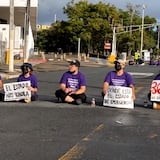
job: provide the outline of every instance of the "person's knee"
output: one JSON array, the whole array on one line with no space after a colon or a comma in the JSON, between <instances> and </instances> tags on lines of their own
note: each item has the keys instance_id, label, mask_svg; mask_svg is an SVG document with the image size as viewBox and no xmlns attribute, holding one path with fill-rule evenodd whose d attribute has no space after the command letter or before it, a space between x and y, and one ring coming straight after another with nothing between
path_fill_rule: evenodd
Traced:
<instances>
[{"instance_id":1,"label":"person's knee","mask_svg":"<svg viewBox=\"0 0 160 160\"><path fill-rule=\"evenodd\" d=\"M58 97L60 97L61 93L61 90L56 90L55 92L55 96Z\"/></svg>"}]
</instances>

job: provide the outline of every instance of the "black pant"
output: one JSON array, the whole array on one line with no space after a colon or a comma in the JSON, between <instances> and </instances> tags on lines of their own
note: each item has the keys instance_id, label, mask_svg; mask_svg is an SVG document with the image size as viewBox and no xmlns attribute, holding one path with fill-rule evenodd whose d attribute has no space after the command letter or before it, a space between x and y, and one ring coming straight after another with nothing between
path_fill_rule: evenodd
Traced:
<instances>
[{"instance_id":1,"label":"black pant","mask_svg":"<svg viewBox=\"0 0 160 160\"><path fill-rule=\"evenodd\" d=\"M59 89L60 90L56 90L55 95L56 97L61 99L63 103L64 102L65 102L66 95L67 97L68 95L69 94L66 94L63 90ZM69 95L71 97L75 100L77 99L81 99L83 101L81 102L86 102L86 97L85 93L81 93L83 94L73 94Z\"/></svg>"},{"instance_id":2,"label":"black pant","mask_svg":"<svg viewBox=\"0 0 160 160\"><path fill-rule=\"evenodd\" d=\"M5 97L4 93L0 93L0 101L4 101L4 95Z\"/></svg>"}]
</instances>

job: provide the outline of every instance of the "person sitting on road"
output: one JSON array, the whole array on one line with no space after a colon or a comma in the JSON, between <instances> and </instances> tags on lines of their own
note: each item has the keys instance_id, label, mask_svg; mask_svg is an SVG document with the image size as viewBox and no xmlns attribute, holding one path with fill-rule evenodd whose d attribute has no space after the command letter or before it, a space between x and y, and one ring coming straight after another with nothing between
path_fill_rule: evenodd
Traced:
<instances>
[{"instance_id":1,"label":"person sitting on road","mask_svg":"<svg viewBox=\"0 0 160 160\"><path fill-rule=\"evenodd\" d=\"M158 73L154 78L153 80L160 80L160 73ZM151 89L148 94L148 100L152 102L151 99Z\"/></svg>"},{"instance_id":2,"label":"person sitting on road","mask_svg":"<svg viewBox=\"0 0 160 160\"><path fill-rule=\"evenodd\" d=\"M149 65L155 65L154 59L152 57L149 63Z\"/></svg>"},{"instance_id":3,"label":"person sitting on road","mask_svg":"<svg viewBox=\"0 0 160 160\"><path fill-rule=\"evenodd\" d=\"M85 102L86 100L86 93L85 95L86 87L86 79L84 75L79 71L80 63L78 60L72 60L69 65L69 70L63 74L60 80L60 89L56 90L55 94L57 98L63 102L71 103L72 104L76 104L78 105Z\"/></svg>"},{"instance_id":4,"label":"person sitting on road","mask_svg":"<svg viewBox=\"0 0 160 160\"><path fill-rule=\"evenodd\" d=\"M160 64L160 57L157 61L157 64L155 64L159 66Z\"/></svg>"},{"instance_id":5,"label":"person sitting on road","mask_svg":"<svg viewBox=\"0 0 160 160\"><path fill-rule=\"evenodd\" d=\"M125 61L124 61L121 59L114 61L115 67L115 71L110 71L105 77L102 90L102 96L104 97L107 92L108 86L110 85L114 86L118 86L131 87L132 89L132 99L135 100L135 91L134 82L132 77L129 73L124 71L125 65Z\"/></svg>"},{"instance_id":6,"label":"person sitting on road","mask_svg":"<svg viewBox=\"0 0 160 160\"><path fill-rule=\"evenodd\" d=\"M36 76L32 74L33 70L32 64L28 63L24 63L21 67L22 74L18 77L17 82L25 81L29 81L31 82L31 86L27 87L29 88L27 89L31 91L31 99L27 99L21 100L27 103L31 101L36 101L38 98L37 92L38 90L38 81Z\"/></svg>"}]
</instances>

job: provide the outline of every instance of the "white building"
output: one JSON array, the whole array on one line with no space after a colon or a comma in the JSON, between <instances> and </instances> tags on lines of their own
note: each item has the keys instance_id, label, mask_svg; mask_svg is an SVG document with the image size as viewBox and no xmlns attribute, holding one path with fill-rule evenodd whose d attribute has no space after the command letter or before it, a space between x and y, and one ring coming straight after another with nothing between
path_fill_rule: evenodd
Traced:
<instances>
[{"instance_id":1,"label":"white building","mask_svg":"<svg viewBox=\"0 0 160 160\"><path fill-rule=\"evenodd\" d=\"M24 49L24 36L25 24L26 12L27 4L28 0L13 0L14 2L14 23L15 27L14 36L15 34L14 43L14 47L16 50L19 49ZM9 47L9 32L10 14L10 0L0 0L0 41L2 42L6 42L6 44L5 46L7 50ZM37 18L37 14L38 0L30 0L30 13L29 18L30 16L29 29L29 34L28 47L29 53L26 53L29 55L33 53L34 47L34 36L36 32ZM0 51L2 50L0 45Z\"/></svg>"}]
</instances>

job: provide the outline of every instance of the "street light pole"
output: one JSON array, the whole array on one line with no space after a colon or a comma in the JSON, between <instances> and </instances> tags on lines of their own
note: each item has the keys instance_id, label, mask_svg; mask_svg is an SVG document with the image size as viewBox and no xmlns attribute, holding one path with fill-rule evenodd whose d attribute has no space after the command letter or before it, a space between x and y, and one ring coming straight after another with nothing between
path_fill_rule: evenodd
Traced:
<instances>
[{"instance_id":1,"label":"street light pole","mask_svg":"<svg viewBox=\"0 0 160 160\"><path fill-rule=\"evenodd\" d=\"M13 72L14 70L14 0L10 0L10 17L9 32L9 72Z\"/></svg>"},{"instance_id":2,"label":"street light pole","mask_svg":"<svg viewBox=\"0 0 160 160\"><path fill-rule=\"evenodd\" d=\"M29 32L30 18L30 0L27 0L26 8L25 19L25 27L23 28L25 28L24 43L24 62L28 62L29 52L29 45L28 47L29 43Z\"/></svg>"},{"instance_id":3,"label":"street light pole","mask_svg":"<svg viewBox=\"0 0 160 160\"><path fill-rule=\"evenodd\" d=\"M157 49L159 49L159 45L160 35L160 29L158 24L157 34L158 32L157 39Z\"/></svg>"},{"instance_id":4,"label":"street light pole","mask_svg":"<svg viewBox=\"0 0 160 160\"><path fill-rule=\"evenodd\" d=\"M143 3L142 10L142 22L141 35L141 41L140 54L141 59L142 58L142 54L143 46L143 37L144 23L144 13L145 5Z\"/></svg>"},{"instance_id":5,"label":"street light pole","mask_svg":"<svg viewBox=\"0 0 160 160\"><path fill-rule=\"evenodd\" d=\"M78 57L76 58L80 59L80 47L81 43L80 45L81 39L79 36L78 41Z\"/></svg>"},{"instance_id":6,"label":"street light pole","mask_svg":"<svg viewBox=\"0 0 160 160\"><path fill-rule=\"evenodd\" d=\"M116 57L117 56L116 51L116 33L115 32L116 28L114 26L113 29L113 33L112 46L112 50L111 54L115 56Z\"/></svg>"}]
</instances>

